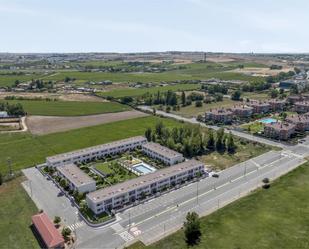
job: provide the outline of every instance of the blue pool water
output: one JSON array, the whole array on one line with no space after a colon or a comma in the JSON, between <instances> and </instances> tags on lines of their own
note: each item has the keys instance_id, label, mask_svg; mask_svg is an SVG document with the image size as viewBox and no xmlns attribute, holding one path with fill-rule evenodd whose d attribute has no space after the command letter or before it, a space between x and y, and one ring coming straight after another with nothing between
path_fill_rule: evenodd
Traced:
<instances>
[{"instance_id":1,"label":"blue pool water","mask_svg":"<svg viewBox=\"0 0 309 249\"><path fill-rule=\"evenodd\" d=\"M272 118L263 118L265 119L261 119L260 122L263 123L267 124L277 122L277 120Z\"/></svg>"},{"instance_id":2,"label":"blue pool water","mask_svg":"<svg viewBox=\"0 0 309 249\"><path fill-rule=\"evenodd\" d=\"M151 173L155 171L156 171L156 169L148 165L142 163L140 164L134 165L132 168L142 174L146 174Z\"/></svg>"}]
</instances>

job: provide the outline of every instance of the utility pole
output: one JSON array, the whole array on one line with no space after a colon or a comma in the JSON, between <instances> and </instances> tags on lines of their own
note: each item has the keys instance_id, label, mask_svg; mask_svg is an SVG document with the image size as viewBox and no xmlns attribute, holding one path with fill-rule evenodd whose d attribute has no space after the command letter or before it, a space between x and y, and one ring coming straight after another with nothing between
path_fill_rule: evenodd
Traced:
<instances>
[{"instance_id":1,"label":"utility pole","mask_svg":"<svg viewBox=\"0 0 309 249\"><path fill-rule=\"evenodd\" d=\"M206 61L206 51L204 54L204 59L203 57L204 64Z\"/></svg>"},{"instance_id":2,"label":"utility pole","mask_svg":"<svg viewBox=\"0 0 309 249\"><path fill-rule=\"evenodd\" d=\"M31 196L32 199L32 187L31 180L29 180L29 184Z\"/></svg>"},{"instance_id":3,"label":"utility pole","mask_svg":"<svg viewBox=\"0 0 309 249\"><path fill-rule=\"evenodd\" d=\"M247 171L247 163L245 163L244 173L244 177L246 175Z\"/></svg>"},{"instance_id":4,"label":"utility pole","mask_svg":"<svg viewBox=\"0 0 309 249\"><path fill-rule=\"evenodd\" d=\"M7 161L9 172L9 173L12 177L12 171L11 158L9 157L8 156Z\"/></svg>"},{"instance_id":5,"label":"utility pole","mask_svg":"<svg viewBox=\"0 0 309 249\"><path fill-rule=\"evenodd\" d=\"M197 204L199 204L198 194L199 195L198 191L199 189L198 190L199 186L199 177L197 180L197 188L196 192Z\"/></svg>"}]
</instances>

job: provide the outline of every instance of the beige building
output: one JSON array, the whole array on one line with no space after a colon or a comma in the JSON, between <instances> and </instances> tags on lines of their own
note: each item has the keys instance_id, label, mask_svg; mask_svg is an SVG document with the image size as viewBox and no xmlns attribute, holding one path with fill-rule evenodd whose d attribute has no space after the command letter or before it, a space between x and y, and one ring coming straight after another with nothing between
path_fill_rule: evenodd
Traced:
<instances>
[{"instance_id":1,"label":"beige building","mask_svg":"<svg viewBox=\"0 0 309 249\"><path fill-rule=\"evenodd\" d=\"M308 131L309 129L309 116L305 115L292 115L288 117L287 116L286 121L295 125L296 125L295 129L302 132L304 131Z\"/></svg>"},{"instance_id":2,"label":"beige building","mask_svg":"<svg viewBox=\"0 0 309 249\"><path fill-rule=\"evenodd\" d=\"M231 123L233 118L233 112L227 109L212 109L208 111L207 111L205 115L205 120L208 121L212 121L216 123Z\"/></svg>"},{"instance_id":3,"label":"beige building","mask_svg":"<svg viewBox=\"0 0 309 249\"><path fill-rule=\"evenodd\" d=\"M288 140L291 136L291 135L295 133L296 126L294 124L288 123L282 123L277 122L273 123L265 124L264 129L264 135L271 138L282 140Z\"/></svg>"}]
</instances>

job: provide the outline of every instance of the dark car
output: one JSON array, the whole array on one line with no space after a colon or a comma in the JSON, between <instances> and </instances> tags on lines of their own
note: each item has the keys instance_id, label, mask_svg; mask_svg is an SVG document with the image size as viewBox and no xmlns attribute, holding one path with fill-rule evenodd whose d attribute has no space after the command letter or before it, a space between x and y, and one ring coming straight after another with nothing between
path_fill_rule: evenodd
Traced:
<instances>
[{"instance_id":1,"label":"dark car","mask_svg":"<svg viewBox=\"0 0 309 249\"><path fill-rule=\"evenodd\" d=\"M62 192L60 192L56 195L59 197L63 196L65 194Z\"/></svg>"},{"instance_id":2,"label":"dark car","mask_svg":"<svg viewBox=\"0 0 309 249\"><path fill-rule=\"evenodd\" d=\"M219 176L219 174L215 173L211 175L213 176L212 177L218 178Z\"/></svg>"}]
</instances>

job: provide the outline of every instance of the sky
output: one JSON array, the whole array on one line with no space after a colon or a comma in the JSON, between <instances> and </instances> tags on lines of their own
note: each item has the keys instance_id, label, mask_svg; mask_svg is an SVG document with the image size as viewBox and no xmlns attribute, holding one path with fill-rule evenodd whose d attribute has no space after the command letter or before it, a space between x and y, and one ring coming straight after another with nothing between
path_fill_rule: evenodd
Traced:
<instances>
[{"instance_id":1,"label":"sky","mask_svg":"<svg viewBox=\"0 0 309 249\"><path fill-rule=\"evenodd\" d=\"M226 52L285 53L309 53L309 34L308 30L309 18L308 12L309 6L309 0L0 0L0 52L139 52L162 51L193 51Z\"/></svg>"}]
</instances>

